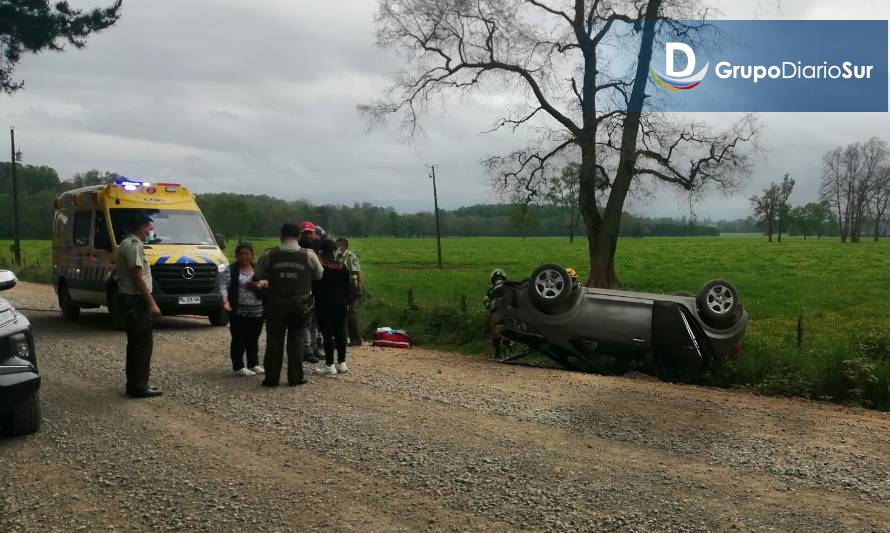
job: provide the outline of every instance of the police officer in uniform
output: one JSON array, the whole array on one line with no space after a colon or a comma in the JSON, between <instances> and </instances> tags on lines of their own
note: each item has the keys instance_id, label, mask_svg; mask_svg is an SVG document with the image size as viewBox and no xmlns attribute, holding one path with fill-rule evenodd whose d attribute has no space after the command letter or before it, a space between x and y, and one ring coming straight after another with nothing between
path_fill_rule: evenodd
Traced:
<instances>
[{"instance_id":1,"label":"police officer in uniform","mask_svg":"<svg viewBox=\"0 0 890 533\"><path fill-rule=\"evenodd\" d=\"M348 270L350 277L350 288L352 303L349 308L347 315L347 324L348 334L350 341L350 346L362 346L362 339L358 314L358 306L363 294L363 274L357 257L354 251L349 249L349 241L345 238L340 238L336 240L337 252L335 258L342 266Z\"/></svg>"},{"instance_id":2,"label":"police officer in uniform","mask_svg":"<svg viewBox=\"0 0 890 533\"><path fill-rule=\"evenodd\" d=\"M265 307L267 338L264 366L265 372L264 386L278 387L286 339L288 362L287 380L290 387L306 383L303 371L303 332L311 316L313 308L312 282L321 278L323 274L322 266L314 251L299 246L300 230L295 224L285 223L281 230L281 244L265 252L258 262L256 272L257 285L266 291Z\"/></svg>"},{"instance_id":3,"label":"police officer in uniform","mask_svg":"<svg viewBox=\"0 0 890 533\"><path fill-rule=\"evenodd\" d=\"M152 279L150 265L146 255L143 242L153 230L153 220L146 215L140 214L133 217L128 224L128 235L120 244L116 252L115 273L118 286L116 313L121 313L127 334L126 359L126 394L132 398L147 398L161 395L161 391L149 386L150 366L153 347L152 319L160 317L161 313L152 295Z\"/></svg>"}]
</instances>

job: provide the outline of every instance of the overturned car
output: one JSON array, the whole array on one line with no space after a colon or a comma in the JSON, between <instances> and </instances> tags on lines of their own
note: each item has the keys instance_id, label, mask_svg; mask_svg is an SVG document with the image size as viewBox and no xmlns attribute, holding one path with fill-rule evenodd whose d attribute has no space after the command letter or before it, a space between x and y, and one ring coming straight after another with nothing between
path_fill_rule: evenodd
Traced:
<instances>
[{"instance_id":1,"label":"overturned car","mask_svg":"<svg viewBox=\"0 0 890 533\"><path fill-rule=\"evenodd\" d=\"M668 295L590 288L579 285L562 266L547 264L536 268L530 278L520 281L500 280L489 292L491 320L498 334L505 339L527 346L527 350L509 356L504 360L515 360L534 353L540 353L568 369L606 373L620 373L637 370L671 381L696 381L707 371L715 369L725 360L739 354L748 319L734 286L727 281L717 280L707 283L696 295L680 292Z\"/></svg>"}]
</instances>

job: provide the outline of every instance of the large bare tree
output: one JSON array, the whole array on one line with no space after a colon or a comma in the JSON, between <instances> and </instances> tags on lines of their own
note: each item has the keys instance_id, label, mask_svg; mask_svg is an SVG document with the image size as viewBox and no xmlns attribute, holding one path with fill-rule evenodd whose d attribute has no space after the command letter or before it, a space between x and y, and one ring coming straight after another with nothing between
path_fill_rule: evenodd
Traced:
<instances>
[{"instance_id":1,"label":"large bare tree","mask_svg":"<svg viewBox=\"0 0 890 533\"><path fill-rule=\"evenodd\" d=\"M890 211L890 168L884 166L879 170L874 189L869 205L869 211L874 227L873 236L875 241L879 240L881 226L885 221L887 216Z\"/></svg>"},{"instance_id":2,"label":"large bare tree","mask_svg":"<svg viewBox=\"0 0 890 533\"><path fill-rule=\"evenodd\" d=\"M767 233L769 242L773 242L773 234L777 230L779 243L781 240L781 236L785 219L790 206L788 200L796 182L786 173L781 183L771 183L769 187L763 190L762 195L750 197L755 216L759 219Z\"/></svg>"},{"instance_id":3,"label":"large bare tree","mask_svg":"<svg viewBox=\"0 0 890 533\"><path fill-rule=\"evenodd\" d=\"M864 226L869 214L869 205L880 186L882 179L882 170L890 154L890 150L886 141L874 137L863 143L856 143L836 148L825 155L823 159L823 175L821 187L822 198L831 203L837 214L842 242L859 242Z\"/></svg>"},{"instance_id":4,"label":"large bare tree","mask_svg":"<svg viewBox=\"0 0 890 533\"><path fill-rule=\"evenodd\" d=\"M748 115L726 130L718 133L701 121L682 122L670 114L654 113L649 101L657 89L649 81L649 68L658 36L678 37L686 42L713 38L714 28L702 22L681 22L685 20L703 21L708 12L697 0L381 0L377 17L379 45L401 51L408 66L390 89L390 99L360 106L373 120L399 113L410 135L417 131L421 115L432 101L452 92L489 91L518 95L492 128L525 128L535 133L536 140L523 148L485 161L500 189L522 193L529 202L544 191L550 166L563 166L566 160L580 162L578 200L584 219L591 268L588 284L601 287L618 286L614 260L623 206L634 184L642 179L665 183L693 193L711 184L731 191L750 167L744 146L756 138L757 123Z\"/></svg>"},{"instance_id":5,"label":"large bare tree","mask_svg":"<svg viewBox=\"0 0 890 533\"><path fill-rule=\"evenodd\" d=\"M544 194L545 200L562 211L565 226L569 234L569 241L573 242L580 222L581 214L578 204L579 184L579 174L580 166L576 163L568 163L558 175L548 178Z\"/></svg>"},{"instance_id":6,"label":"large bare tree","mask_svg":"<svg viewBox=\"0 0 890 533\"><path fill-rule=\"evenodd\" d=\"M0 92L13 93L23 87L23 82L12 79L12 72L25 53L37 53L47 50L59 52L68 44L76 48L84 48L88 36L116 24L120 17L122 0L117 0L108 8L96 8L86 12L82 9L71 7L68 1L58 1L51 4L46 0L0 0Z\"/></svg>"}]
</instances>

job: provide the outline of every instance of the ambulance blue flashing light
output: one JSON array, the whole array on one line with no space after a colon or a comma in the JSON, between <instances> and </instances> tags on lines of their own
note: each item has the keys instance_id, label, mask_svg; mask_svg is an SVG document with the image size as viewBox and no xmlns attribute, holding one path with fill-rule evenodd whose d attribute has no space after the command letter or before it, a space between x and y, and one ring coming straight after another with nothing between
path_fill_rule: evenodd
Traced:
<instances>
[{"instance_id":1,"label":"ambulance blue flashing light","mask_svg":"<svg viewBox=\"0 0 890 533\"><path fill-rule=\"evenodd\" d=\"M116 179L114 183L122 188L126 191L131 192L138 190L139 187L147 187L151 185L151 183L132 180L125 177L121 177Z\"/></svg>"}]
</instances>

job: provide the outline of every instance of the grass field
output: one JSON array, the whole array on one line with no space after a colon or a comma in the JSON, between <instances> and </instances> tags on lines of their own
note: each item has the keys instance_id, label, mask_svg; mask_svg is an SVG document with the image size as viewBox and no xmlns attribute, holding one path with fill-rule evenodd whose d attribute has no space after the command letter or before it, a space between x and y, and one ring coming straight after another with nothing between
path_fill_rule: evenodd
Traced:
<instances>
[{"instance_id":1,"label":"grass field","mask_svg":"<svg viewBox=\"0 0 890 533\"><path fill-rule=\"evenodd\" d=\"M759 235L712 238L666 238L622 239L616 260L619 277L627 289L667 293L679 290L695 292L709 279L724 278L735 283L751 319L743 357L708 379L719 386L744 386L764 393L797 395L890 410L890 241L843 245L837 240L787 238L783 243L768 243ZM444 269L437 269L435 239L379 239L355 239L350 243L361 259L369 290L362 315L368 329L382 325L406 328L420 344L448 347L475 354L484 353L484 314L481 304L492 268L501 267L514 279L526 278L537 265L551 261L576 268L582 280L586 275L586 241L554 238L449 238L443 240ZM48 280L49 242L28 240L23 247L27 264L20 272L22 279ZM797 347L797 322L802 316L805 333L802 348ZM0 241L0 264L8 260L8 241ZM253 241L259 250L275 243L271 238Z\"/></svg>"}]
</instances>

